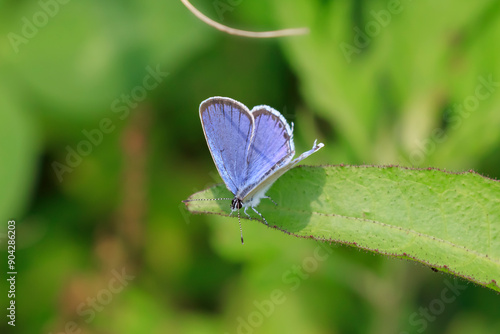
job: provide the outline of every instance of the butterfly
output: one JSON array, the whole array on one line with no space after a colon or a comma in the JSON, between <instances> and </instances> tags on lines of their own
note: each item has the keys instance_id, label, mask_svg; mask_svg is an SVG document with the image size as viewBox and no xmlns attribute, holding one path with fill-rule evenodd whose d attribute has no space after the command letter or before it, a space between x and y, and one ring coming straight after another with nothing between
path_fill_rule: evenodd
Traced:
<instances>
[{"instance_id":1,"label":"butterfly","mask_svg":"<svg viewBox=\"0 0 500 334\"><path fill-rule=\"evenodd\" d=\"M211 154L218 171L227 188L234 196L231 203L231 214L237 210L239 219L239 209L244 208L244 213L251 219L246 209L250 208L258 214L267 225L266 219L255 208L263 198L271 199L265 194L274 182L282 175L298 163L323 147L323 143L314 142L313 148L294 159L295 151L293 139L293 123L291 128L284 117L277 110L265 105L255 106L251 111L243 104L233 99L226 97L212 97L207 99L200 104L199 113L204 134ZM243 240L241 225L239 221L242 244Z\"/></svg>"}]
</instances>

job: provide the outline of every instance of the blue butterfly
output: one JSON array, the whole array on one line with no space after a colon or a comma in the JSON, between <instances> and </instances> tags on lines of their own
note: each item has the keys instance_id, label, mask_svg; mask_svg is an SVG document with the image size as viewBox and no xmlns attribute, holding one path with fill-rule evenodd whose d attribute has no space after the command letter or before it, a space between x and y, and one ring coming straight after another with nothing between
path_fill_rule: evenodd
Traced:
<instances>
[{"instance_id":1,"label":"blue butterfly","mask_svg":"<svg viewBox=\"0 0 500 334\"><path fill-rule=\"evenodd\" d=\"M314 142L313 148L294 159L295 151L293 139L293 122L291 129L284 117L277 110L265 105L256 106L251 110L238 101L225 97L211 97L201 103L199 112L204 133L211 154L219 173L227 188L234 196L231 203L231 215L235 210L239 213L239 209L244 208L244 213L250 218L246 210L250 207L254 211L268 224L265 218L255 208L263 198L271 199L264 194L278 178L298 163L324 146L324 144ZM241 241L243 242L240 222Z\"/></svg>"}]
</instances>

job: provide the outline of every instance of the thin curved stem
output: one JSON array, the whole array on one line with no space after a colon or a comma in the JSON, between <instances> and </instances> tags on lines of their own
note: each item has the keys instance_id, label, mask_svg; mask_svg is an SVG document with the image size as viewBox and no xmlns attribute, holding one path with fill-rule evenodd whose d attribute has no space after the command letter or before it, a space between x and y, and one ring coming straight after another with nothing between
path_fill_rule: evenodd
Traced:
<instances>
[{"instance_id":1,"label":"thin curved stem","mask_svg":"<svg viewBox=\"0 0 500 334\"><path fill-rule=\"evenodd\" d=\"M259 32L255 32L236 29L223 25L209 18L203 14L198 10L187 0L181 0L182 3L196 16L201 20L207 24L221 31L234 35L246 37L259 38L268 38L288 36L308 34L309 32L309 28L295 28L272 31Z\"/></svg>"}]
</instances>

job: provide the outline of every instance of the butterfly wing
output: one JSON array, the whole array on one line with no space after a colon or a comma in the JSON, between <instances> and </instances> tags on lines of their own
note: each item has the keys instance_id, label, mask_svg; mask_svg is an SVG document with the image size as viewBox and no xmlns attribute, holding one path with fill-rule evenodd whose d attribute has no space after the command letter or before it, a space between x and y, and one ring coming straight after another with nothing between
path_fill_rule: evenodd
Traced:
<instances>
[{"instance_id":1,"label":"butterfly wing","mask_svg":"<svg viewBox=\"0 0 500 334\"><path fill-rule=\"evenodd\" d=\"M213 159L220 175L229 190L234 194L244 187L247 173L247 154L252 136L252 132L254 125L254 120L250 112L246 106L230 98L218 97L212 97L202 102L200 106L200 116L206 140L210 150Z\"/></svg>"},{"instance_id":2,"label":"butterfly wing","mask_svg":"<svg viewBox=\"0 0 500 334\"><path fill-rule=\"evenodd\" d=\"M277 111L267 106L257 106L252 109L251 113L254 119L255 124L247 156L247 163L248 167L244 185L236 195L241 198L245 198L253 189L257 187L267 178L277 170L290 163L295 153L291 130L288 124L282 115Z\"/></svg>"}]
</instances>

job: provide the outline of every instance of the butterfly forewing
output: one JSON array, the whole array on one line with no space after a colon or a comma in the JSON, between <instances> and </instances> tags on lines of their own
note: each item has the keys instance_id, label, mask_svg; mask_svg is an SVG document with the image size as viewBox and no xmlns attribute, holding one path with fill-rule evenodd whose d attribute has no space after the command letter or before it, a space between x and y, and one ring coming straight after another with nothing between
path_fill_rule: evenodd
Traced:
<instances>
[{"instance_id":1,"label":"butterfly forewing","mask_svg":"<svg viewBox=\"0 0 500 334\"><path fill-rule=\"evenodd\" d=\"M252 133L253 125L253 119L248 109L242 104L234 100L227 98L214 97L206 100L200 105L200 117L207 142L214 161L220 174L228 189L234 194L244 187L247 174L247 153Z\"/></svg>"},{"instance_id":2,"label":"butterfly forewing","mask_svg":"<svg viewBox=\"0 0 500 334\"><path fill-rule=\"evenodd\" d=\"M247 159L248 170L245 181L245 187L241 189L239 195L244 198L250 190L254 188L276 170L289 163L295 154L294 149L291 131L285 119L275 110L266 106L255 107L251 112L255 123L253 136L248 150Z\"/></svg>"}]
</instances>

